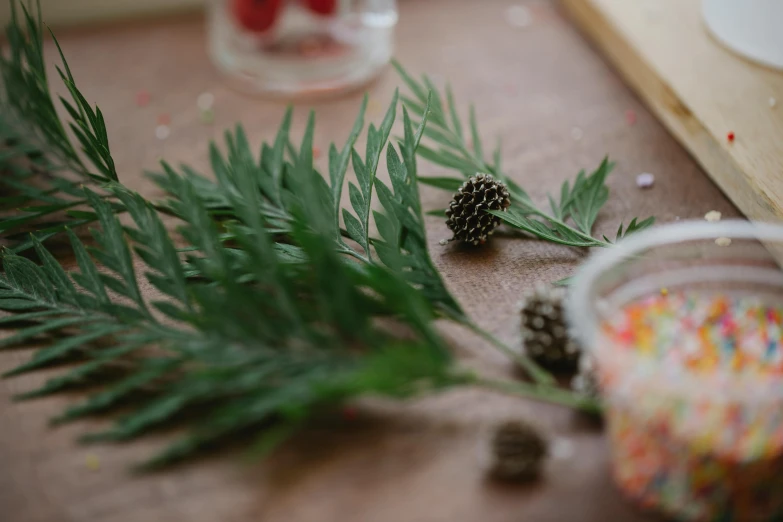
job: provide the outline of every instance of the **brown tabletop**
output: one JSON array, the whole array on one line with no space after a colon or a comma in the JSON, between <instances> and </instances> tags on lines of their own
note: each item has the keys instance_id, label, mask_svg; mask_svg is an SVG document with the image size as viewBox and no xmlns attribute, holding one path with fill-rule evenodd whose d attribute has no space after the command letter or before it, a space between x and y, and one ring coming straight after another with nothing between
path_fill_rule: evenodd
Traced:
<instances>
[{"instance_id":1,"label":"brown tabletop","mask_svg":"<svg viewBox=\"0 0 783 522\"><path fill-rule=\"evenodd\" d=\"M356 419L298 437L264 463L248 463L230 452L201 459L164 473L141 477L128 474L127 467L162 441L150 440L125 446L78 447L74 438L104 421L83 422L57 429L48 428L47 419L76 398L63 396L26 403L12 403L11 396L40 384L52 371L0 382L0 519L4 522L457 522L590 522L655 520L640 513L616 491L610 479L606 440L600 427L567 410L482 391L462 389L407 405L365 404ZM618 164L609 181L612 196L599 222L599 232L612 233L620 220L656 214L660 222L699 217L713 208L730 217L738 212L549 1L528 2L535 16L531 26L517 29L506 22L507 0L403 0L396 57L413 73L429 72L439 82L450 81L460 102L475 102L484 139L503 138L505 170L539 199L583 168L594 168L607 153ZM280 103L246 98L228 89L207 62L202 18L194 17L60 33L63 47L87 99L97 102L105 114L121 180L149 197L157 191L141 174L161 157L206 168L207 141L241 120L253 141L270 140L285 107ZM450 234L438 218L427 222L432 255L451 290L476 322L509 342L515 337L514 304L534 283L553 281L570 274L584 255L568 248L502 235L478 251L437 244ZM511 416L536 420L549 435L572 443L573 457L549 460L542 480L531 486L502 486L485 481L478 451L487 423ZM359 94L317 103L316 145L325 151L331 139L345 140L359 103ZM462 360L490 374L513 375L506 360L470 334L454 329L447 332ZM378 121L399 79L391 71L370 88L370 120ZM199 123L195 100L205 90L216 95L214 126ZM165 143L154 138L157 119L161 113L171 114L172 135ZM29 350L0 352L0 370L6 370L30 355ZM425 208L444 208L449 195L424 187ZM641 171L655 174L655 187L640 191L634 180ZM152 103L146 109L135 106L135 94L142 89L152 93ZM308 104L300 106L294 132L301 133ZM636 111L638 122L631 127L624 118L627 110ZM439 174L439 168L422 163L420 174ZM575 139L574 127L582 130L582 139Z\"/></svg>"}]
</instances>

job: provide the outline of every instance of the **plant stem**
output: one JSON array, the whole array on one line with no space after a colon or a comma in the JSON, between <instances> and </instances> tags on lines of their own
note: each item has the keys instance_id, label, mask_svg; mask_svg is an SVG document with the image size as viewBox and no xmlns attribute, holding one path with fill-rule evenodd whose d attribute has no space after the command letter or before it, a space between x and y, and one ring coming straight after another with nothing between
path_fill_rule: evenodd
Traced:
<instances>
[{"instance_id":1,"label":"plant stem","mask_svg":"<svg viewBox=\"0 0 783 522\"><path fill-rule=\"evenodd\" d=\"M588 234L586 234L556 218L545 213L536 208L532 208L531 213L564 227L568 228L574 233L586 241L594 243L594 246L601 247L608 247L613 246L612 244L595 238Z\"/></svg>"},{"instance_id":2,"label":"plant stem","mask_svg":"<svg viewBox=\"0 0 783 522\"><path fill-rule=\"evenodd\" d=\"M468 320L461 322L466 326L486 340L522 367L533 380L536 384L550 386L556 384L556 380L547 372L529 358L522 354L517 352L505 344L490 333L471 321Z\"/></svg>"},{"instance_id":3,"label":"plant stem","mask_svg":"<svg viewBox=\"0 0 783 522\"><path fill-rule=\"evenodd\" d=\"M512 395L518 395L537 400L556 404L576 409L588 413L596 414L602 411L601 405L593 399L578 396L572 392L552 386L545 386L521 382L515 382L492 379L477 376L473 376L472 383L477 386Z\"/></svg>"}]
</instances>

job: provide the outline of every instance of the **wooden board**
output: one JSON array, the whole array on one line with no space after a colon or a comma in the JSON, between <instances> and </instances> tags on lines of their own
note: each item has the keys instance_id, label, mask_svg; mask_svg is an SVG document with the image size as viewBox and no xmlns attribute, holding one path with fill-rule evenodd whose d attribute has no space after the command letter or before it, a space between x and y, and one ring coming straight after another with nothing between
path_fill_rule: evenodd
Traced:
<instances>
[{"instance_id":1,"label":"wooden board","mask_svg":"<svg viewBox=\"0 0 783 522\"><path fill-rule=\"evenodd\" d=\"M165 442L156 437L125 445L79 446L74 440L85 432L106 427L106 418L53 429L47 421L81 396L60 396L25 403L13 402L12 396L37 387L57 369L0 381L0 522L650 522L612 486L606 440L601 428L564 409L468 388L398 406L363 405L356 420L296 438L271 460L253 465L229 450L159 474L134 477L127 468ZM598 233L613 234L620 220L655 214L661 223L701 216L714 209L733 217L739 213L669 134L548 0L529 2L534 17L529 28L513 28L505 20L506 9L521 0L402 0L396 55L412 73L430 73L439 84L450 81L462 110L473 100L486 147L497 137L503 140L505 169L539 201L582 168L593 168L607 153L618 165L609 179L611 197L599 220ZM150 198L160 194L142 171L155 168L160 157L208 172L208 140L220 138L222 130L241 120L253 145L273 138L285 104L244 97L228 89L204 56L204 23L200 17L182 17L154 23L132 23L87 30L58 31L60 41L87 99L98 104L105 116L120 180ZM526 289L567 276L585 257L575 250L500 233L481 250L438 245L449 233L441 219L427 218L430 251L449 288L475 322L512 344L517 334L515 304ZM549 460L540 483L507 487L486 481L477 455L487 423L516 415L536 420L548 435L571 443L573 457ZM362 95L356 94L296 107L293 134L301 136L309 107L317 112L316 145L322 151L348 135ZM444 330L461 362L486 374L512 378L514 372L504 357L461 329ZM378 124L399 80L391 71L369 88L368 120ZM203 90L215 94L215 124L201 124L195 102ZM445 208L449 195L429 187L421 187L424 209ZM0 350L0 373L28 359L31 350ZM162 112L171 115L171 137L163 143L155 138L157 119ZM655 186L639 190L634 179L643 170L656 174ZM150 106L138 109L134 98L142 88L152 93ZM421 175L443 175L445 171L422 161ZM634 110L639 120L631 127L625 121L625 111ZM578 141L571 134L576 127L584 134ZM316 161L324 168L326 153Z\"/></svg>"},{"instance_id":2,"label":"wooden board","mask_svg":"<svg viewBox=\"0 0 783 522\"><path fill-rule=\"evenodd\" d=\"M783 217L783 72L775 71L749 62L723 47L710 36L701 19L700 0L562 0L574 19L597 44L625 78L678 140L688 149L717 184L746 215L754 220L775 221ZM770 107L770 98L778 99L778 107ZM726 138L731 131L736 137L733 143Z\"/></svg>"}]
</instances>

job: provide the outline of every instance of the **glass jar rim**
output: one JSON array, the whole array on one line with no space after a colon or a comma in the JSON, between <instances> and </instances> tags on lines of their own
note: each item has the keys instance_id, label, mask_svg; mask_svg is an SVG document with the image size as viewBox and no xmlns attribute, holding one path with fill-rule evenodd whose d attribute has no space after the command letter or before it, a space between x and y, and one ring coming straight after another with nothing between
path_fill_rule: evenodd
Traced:
<instances>
[{"instance_id":1,"label":"glass jar rim","mask_svg":"<svg viewBox=\"0 0 783 522\"><path fill-rule=\"evenodd\" d=\"M597 338L599 322L598 305L594 297L595 286L602 275L618 267L623 261L656 247L669 246L689 241L708 240L721 238L755 240L765 243L780 243L783 248L783 225L739 220L726 220L718 222L695 221L673 223L651 228L635 234L611 247L593 253L577 272L572 281L568 297L565 303L565 309L575 337L588 350L592 350L593 341Z\"/></svg>"}]
</instances>

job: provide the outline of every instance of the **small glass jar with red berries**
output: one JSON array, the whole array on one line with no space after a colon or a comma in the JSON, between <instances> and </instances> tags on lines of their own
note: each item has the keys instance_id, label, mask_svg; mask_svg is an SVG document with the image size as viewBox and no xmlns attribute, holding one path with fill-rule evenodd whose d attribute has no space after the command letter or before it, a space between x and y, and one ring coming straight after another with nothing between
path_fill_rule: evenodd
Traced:
<instances>
[{"instance_id":1,"label":"small glass jar with red berries","mask_svg":"<svg viewBox=\"0 0 783 522\"><path fill-rule=\"evenodd\" d=\"M391 59L393 48L393 32L398 18L395 0L209 0L210 54L220 70L239 83L240 87L253 92L283 96L315 95L339 92L362 85L375 77Z\"/></svg>"}]
</instances>

